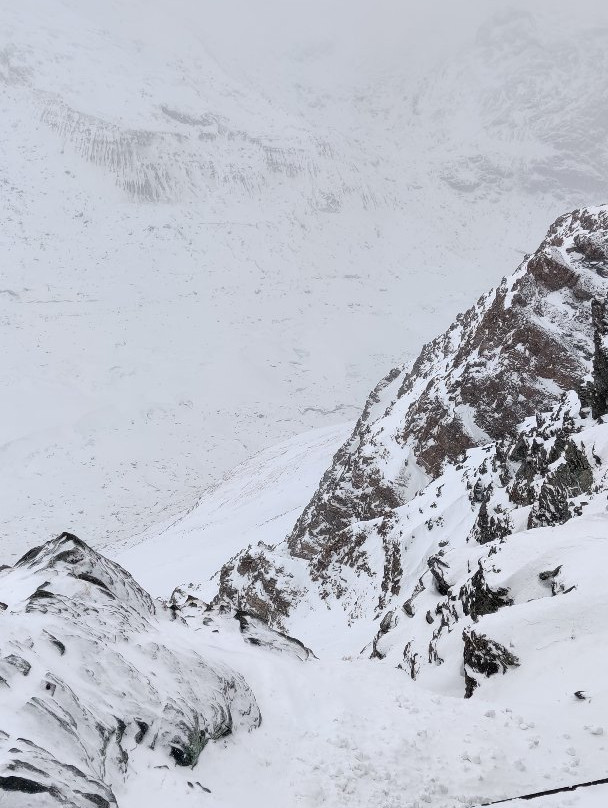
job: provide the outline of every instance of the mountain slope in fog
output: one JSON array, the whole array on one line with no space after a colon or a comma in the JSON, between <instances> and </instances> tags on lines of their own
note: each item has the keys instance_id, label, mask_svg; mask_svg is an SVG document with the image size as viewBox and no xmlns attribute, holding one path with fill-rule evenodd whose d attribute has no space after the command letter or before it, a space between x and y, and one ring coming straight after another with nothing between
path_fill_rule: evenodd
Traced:
<instances>
[{"instance_id":1,"label":"mountain slope in fog","mask_svg":"<svg viewBox=\"0 0 608 808\"><path fill-rule=\"evenodd\" d=\"M239 4L140 2L3 4L1 47L3 274L0 297L3 343L1 433L6 504L1 535L15 558L36 537L84 526L93 543L129 537L190 507L207 484L253 452L299 432L355 418L365 394L385 368L413 357L421 342L449 324L459 309L509 270L515 257L536 245L548 220L601 192L604 161L604 31L599 13L573 16L568 4L545 4L504 16L478 3L422 9L389 2L371 10L364 4L293 4L288 11L279 3Z\"/></svg>"}]
</instances>

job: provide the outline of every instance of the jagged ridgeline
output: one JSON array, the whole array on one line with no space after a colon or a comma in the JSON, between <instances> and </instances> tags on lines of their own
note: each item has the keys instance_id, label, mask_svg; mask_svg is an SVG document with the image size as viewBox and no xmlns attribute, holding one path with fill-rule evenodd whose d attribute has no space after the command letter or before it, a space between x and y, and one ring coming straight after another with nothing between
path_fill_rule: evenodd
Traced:
<instances>
[{"instance_id":1,"label":"jagged ridgeline","mask_svg":"<svg viewBox=\"0 0 608 808\"><path fill-rule=\"evenodd\" d=\"M524 418L554 406L563 392L579 388L588 372L594 348L590 300L604 296L608 288L608 207L579 210L557 219L536 252L525 260L515 273L483 297L440 336L424 347L413 366L394 369L373 390L350 439L339 451L308 507L299 519L288 541L292 554L312 560L321 551L327 538L359 521L382 517L409 500L423 479L436 478L446 460L454 462L470 447L511 436Z\"/></svg>"},{"instance_id":2,"label":"jagged ridgeline","mask_svg":"<svg viewBox=\"0 0 608 808\"><path fill-rule=\"evenodd\" d=\"M506 575L495 560L514 534L555 527L593 512L604 489L606 428L600 419L608 410L608 317L605 310L608 281L608 206L575 211L556 220L538 250L498 287L481 298L442 335L424 347L413 366L394 369L372 392L351 437L339 450L312 499L286 540L274 548L262 544L248 548L221 568L217 600L244 609L275 625L302 633L301 639L314 647L314 632L301 617L317 609L345 631L357 621L380 621L365 653L393 660L416 678L427 667L438 668L447 656L458 661L468 696L496 665L485 662L480 673L472 661L494 656L500 670L518 666L517 653L477 626L517 605L521 592L499 582ZM562 563L532 571L535 597L573 592ZM523 560L513 557L512 575ZM538 578L556 568L555 576Z\"/></svg>"},{"instance_id":3,"label":"jagged ridgeline","mask_svg":"<svg viewBox=\"0 0 608 808\"><path fill-rule=\"evenodd\" d=\"M240 675L215 662L210 663L200 654L196 636L184 629L160 603L155 603L124 569L98 554L72 534L64 534L41 547L34 548L13 566L0 570L0 804L16 808L55 806L111 808L118 805L111 785L126 780L133 757L141 753L156 755L158 763L193 767L207 744L239 730L257 728L261 718L253 694Z\"/></svg>"}]
</instances>

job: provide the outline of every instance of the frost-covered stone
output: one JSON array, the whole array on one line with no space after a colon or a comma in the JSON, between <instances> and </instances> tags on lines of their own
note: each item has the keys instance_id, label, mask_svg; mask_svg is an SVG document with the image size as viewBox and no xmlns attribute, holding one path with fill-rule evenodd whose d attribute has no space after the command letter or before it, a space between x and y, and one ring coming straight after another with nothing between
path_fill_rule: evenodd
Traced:
<instances>
[{"instance_id":1,"label":"frost-covered stone","mask_svg":"<svg viewBox=\"0 0 608 808\"><path fill-rule=\"evenodd\" d=\"M481 561L478 570L460 589L459 596L464 614L470 615L475 623L483 615L494 613L505 606L511 606L513 601L509 596L508 588L500 587L494 590L488 586Z\"/></svg>"},{"instance_id":2,"label":"frost-covered stone","mask_svg":"<svg viewBox=\"0 0 608 808\"><path fill-rule=\"evenodd\" d=\"M608 301L606 297L593 299L592 310L594 336L593 378L589 392L589 396L593 417L598 418L608 413Z\"/></svg>"},{"instance_id":3,"label":"frost-covered stone","mask_svg":"<svg viewBox=\"0 0 608 808\"><path fill-rule=\"evenodd\" d=\"M463 635L463 654L465 681L465 698L470 698L478 685L476 678L472 675L471 670L488 678L500 672L505 673L511 667L519 666L519 661L517 657L502 645L482 634L464 630Z\"/></svg>"},{"instance_id":4,"label":"frost-covered stone","mask_svg":"<svg viewBox=\"0 0 608 808\"><path fill-rule=\"evenodd\" d=\"M169 611L156 604L124 569L91 549L77 537L66 533L27 553L12 567L0 572L0 595L7 606L0 616L0 795L11 793L11 805L29 805L34 793L37 805L108 808L118 805L115 789L129 777L131 756L140 746L154 751L160 764L195 766L206 745L235 731L257 728L261 718L254 696L241 676L218 662L209 662L196 636L171 619Z\"/></svg>"}]
</instances>

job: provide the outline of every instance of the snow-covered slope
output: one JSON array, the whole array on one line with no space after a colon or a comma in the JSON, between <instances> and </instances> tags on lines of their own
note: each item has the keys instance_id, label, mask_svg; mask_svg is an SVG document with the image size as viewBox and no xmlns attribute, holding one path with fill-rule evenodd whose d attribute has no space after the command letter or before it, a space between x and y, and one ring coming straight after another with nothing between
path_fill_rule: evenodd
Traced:
<instances>
[{"instance_id":1,"label":"snow-covered slope","mask_svg":"<svg viewBox=\"0 0 608 808\"><path fill-rule=\"evenodd\" d=\"M172 599L180 615L202 639L239 656L236 666L253 686L266 721L255 739L253 756L228 787L230 756L225 756L213 782L228 806L237 805L244 783L255 784L255 801L306 805L471 806L567 787L604 778L608 705L603 666L607 609L603 581L608 549L607 483L608 475L608 424L593 414L570 392L552 412L525 421L516 437L473 449L388 518L358 523L349 549L335 557L324 578L310 579L302 562L264 546L256 550L267 563L252 574L251 549L226 567L238 588L235 602L304 640L320 659L303 652L285 656L255 657L234 648L231 640L246 628L245 641L257 649L268 644L268 626L252 615L227 608L226 600L211 607L181 588ZM572 794L567 792L540 799L542 806L595 805L607 792L600 786ZM393 580L385 581L384 544L392 546L401 568ZM289 585L300 587L299 600L288 602L286 615L279 611Z\"/></svg>"},{"instance_id":2,"label":"snow-covered slope","mask_svg":"<svg viewBox=\"0 0 608 808\"><path fill-rule=\"evenodd\" d=\"M190 583L190 589L203 599L211 599L218 584L212 579L226 559L249 544L254 544L261 540L272 544L281 542L290 530L315 489L322 474L353 427L349 424L312 430L261 452L241 464L204 492L192 510L165 525L155 525L145 533L105 546L104 551L128 569L152 594L167 597L176 585Z\"/></svg>"},{"instance_id":3,"label":"snow-covered slope","mask_svg":"<svg viewBox=\"0 0 608 808\"><path fill-rule=\"evenodd\" d=\"M572 786L606 780L604 761L608 698L603 671L607 606L603 581L608 552L608 520L606 498L608 487L608 393L606 328L608 303L593 303L594 349L591 378L576 392L565 393L552 411L527 418L512 435L467 451L409 501L381 517L359 521L322 552L323 565L310 568L304 559L290 555L288 545L250 547L224 566L217 604L210 607L179 591L186 619L211 631L235 605L303 639L339 677L342 699L348 700L353 692L347 671L354 663L379 712L394 669L404 675L400 686L406 695L408 679L417 686L417 715L409 719L421 740L396 755L395 766L387 764L407 729L392 729L393 708L383 720L390 741L374 740L377 716L364 718L365 732L345 728L346 767L353 790L348 798L361 805L377 803L378 760L351 738L370 735L383 752L383 797L387 805L402 805L403 792L412 798L408 805L482 805L526 795L520 803L555 807L603 805L607 784L569 790ZM334 758L326 752L316 796L331 805L348 804L335 793ZM515 752L520 740L510 733L513 718L527 745L522 757ZM353 780L353 760L365 760L365 781ZM461 715L453 712L458 703L479 706ZM315 691L315 715L325 708L324 698ZM422 748L432 756L417 773ZM410 773L406 790L399 774L402 768ZM461 788L455 784L471 774L476 779ZM425 707L430 690L437 713ZM432 770L434 777L421 788L421 780ZM364 715L364 699L354 713ZM506 756L509 775L501 768ZM458 748L458 762L449 757Z\"/></svg>"},{"instance_id":4,"label":"snow-covered slope","mask_svg":"<svg viewBox=\"0 0 608 808\"><path fill-rule=\"evenodd\" d=\"M201 609L192 603L181 613L202 642L214 645L251 683L264 719L256 733L237 735L226 748L212 747L201 756L205 784L212 790L208 803L219 808L236 808L245 801L256 808L270 805L290 805L368 808L375 805L397 808L431 805L435 808L458 808L598 778L605 773L607 714L602 694L595 692L592 702L566 698L556 710L534 700L543 683L537 680L533 691L511 692L508 697L485 700L482 693L470 701L429 691L390 664L364 659L312 659L302 662L293 656L238 641L238 622Z\"/></svg>"},{"instance_id":5,"label":"snow-covered slope","mask_svg":"<svg viewBox=\"0 0 608 808\"><path fill-rule=\"evenodd\" d=\"M320 2L149 0L4 2L0 32L1 189L0 378L0 483L5 495L0 519L3 548L14 559L41 535L82 529L96 546L141 532L192 507L206 486L249 455L295 434L355 417L367 392L384 369L413 357L421 343L450 323L458 310L508 271L515 257L536 245L549 219L604 192L604 10L574 12L569 2L536 3L526 17L505 18L483 2L433 4Z\"/></svg>"},{"instance_id":6,"label":"snow-covered slope","mask_svg":"<svg viewBox=\"0 0 608 808\"><path fill-rule=\"evenodd\" d=\"M70 535L63 535L0 572L2 643L1 653L0 804L5 808L40 805L162 806L169 798L177 808L199 804L201 799L214 808L236 808L241 805L366 806L451 808L476 805L600 779L604 775L608 706L601 656L606 632L603 578L608 550L605 477L608 466L608 424L578 415L580 404L573 393L551 415L526 422L521 437L512 444L472 449L459 467L452 466L409 505L397 509L393 533L407 532L402 592L388 592L383 618L360 620L371 642L360 655L335 658L343 639L334 624L333 644L323 642L322 602L298 624L317 639L317 660L298 642L269 628L252 616L210 607L181 590L168 604L154 603L126 572ZM596 807L606 794L601 786L540 799L543 808ZM482 506L492 515L508 516L516 533L479 544ZM463 699L463 632L471 638L485 638L479 656L466 657L467 675L479 682L470 699ZM540 503L555 501L541 492L562 483L573 518ZM479 669L496 659L512 658L505 674L485 676ZM537 506L507 503L529 485ZM565 524L525 530L532 514ZM369 524L362 551L373 550L378 520ZM195 767L178 765L204 745ZM375 587L366 574L359 581L360 594ZM499 484L506 470L512 477L506 489ZM455 597L438 591L444 579ZM237 731L227 735L227 715Z\"/></svg>"},{"instance_id":7,"label":"snow-covered slope","mask_svg":"<svg viewBox=\"0 0 608 808\"><path fill-rule=\"evenodd\" d=\"M530 792L552 785L596 778L605 757L605 715L599 693L593 692L594 702L574 700L549 711L533 698L539 690L514 693L494 705L478 698L467 701L430 693L393 666L365 660L318 660L302 654L300 645L267 629L262 635L244 619L208 611L193 599L173 609L152 601L128 574L69 535L49 542L0 575L0 590L7 606L0 614L3 628L0 739L0 804L5 808L64 805L70 808L162 806L168 802L180 808L204 804L216 808L279 805L369 806L454 808ZM239 670L255 691L255 700L242 678L231 670Z\"/></svg>"},{"instance_id":8,"label":"snow-covered slope","mask_svg":"<svg viewBox=\"0 0 608 808\"><path fill-rule=\"evenodd\" d=\"M496 678L486 685L504 691L514 687L526 692L529 678L536 679L544 669L554 671L539 698L558 703L569 691L602 691L603 685L594 675L593 648L601 646L606 606L600 593L599 576L606 550L608 519L606 515L606 425L578 419L580 404L570 395L556 412L523 430L516 443L473 449L459 469L451 467L399 514L399 532L411 531L404 562L405 572L400 592L392 591L385 600L401 607L385 614L373 644L372 655L384 658L391 653L413 678L428 675L440 689L462 683L462 665L464 661L466 695L471 696L485 680L478 675L488 673L475 655L477 639L487 635L506 649L505 670L514 667L499 685ZM414 514L420 510L429 518L420 523ZM450 661L459 663L449 671ZM480 648L490 651L480 639Z\"/></svg>"},{"instance_id":9,"label":"snow-covered slope","mask_svg":"<svg viewBox=\"0 0 608 808\"><path fill-rule=\"evenodd\" d=\"M570 590L571 585L582 591L577 609L584 609L593 588L600 587L604 540L608 530L606 511L606 456L607 426L579 416L581 405L575 394L568 394L552 414L524 426L518 437L468 451L459 464L452 464L408 502L382 517L359 521L327 543L313 565L290 553L286 542L271 548L261 543L243 551L223 567L219 597L262 616L273 625L283 626L313 647L355 653L372 634L376 635L367 652L378 658L389 657L417 678L430 664L431 678L443 653L439 647L456 626L448 655L455 666L446 680L448 665L435 675L448 692L465 691L462 677L463 629L470 630L481 616L504 606ZM573 617L562 617L553 604L554 620L568 634ZM513 610L504 611L513 632L521 630ZM570 555L575 563L571 582L565 573ZM559 568L555 574L539 580L538 574ZM562 532L553 526L568 522ZM587 566L594 571L589 580ZM605 607L597 604L600 616Z\"/></svg>"}]
</instances>

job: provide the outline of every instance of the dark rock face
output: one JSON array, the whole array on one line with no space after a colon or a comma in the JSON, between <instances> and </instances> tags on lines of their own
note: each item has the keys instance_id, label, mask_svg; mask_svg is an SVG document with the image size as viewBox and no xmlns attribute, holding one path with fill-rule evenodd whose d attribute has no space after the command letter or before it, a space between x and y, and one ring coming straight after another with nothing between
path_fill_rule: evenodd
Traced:
<instances>
[{"instance_id":1,"label":"dark rock face","mask_svg":"<svg viewBox=\"0 0 608 808\"><path fill-rule=\"evenodd\" d=\"M593 417L598 418L608 414L608 298L592 300L592 316L594 335L593 380L589 396Z\"/></svg>"},{"instance_id":2,"label":"dark rock face","mask_svg":"<svg viewBox=\"0 0 608 808\"><path fill-rule=\"evenodd\" d=\"M427 562L430 572L432 576L438 593L443 596L448 596L450 593L451 585L446 578L446 573L449 569L449 566L438 554L429 558Z\"/></svg>"},{"instance_id":3,"label":"dark rock face","mask_svg":"<svg viewBox=\"0 0 608 808\"><path fill-rule=\"evenodd\" d=\"M552 596L570 593L577 588L575 584L569 586L561 579L562 565L559 565L552 570L546 570L539 573L539 580L550 587Z\"/></svg>"},{"instance_id":4,"label":"dark rock face","mask_svg":"<svg viewBox=\"0 0 608 808\"><path fill-rule=\"evenodd\" d=\"M416 680L420 669L419 657L418 653L412 651L411 643L407 643L403 652L403 662L398 667L406 671L412 680Z\"/></svg>"},{"instance_id":5,"label":"dark rock face","mask_svg":"<svg viewBox=\"0 0 608 808\"><path fill-rule=\"evenodd\" d=\"M513 602L509 595L508 589L502 587L494 590L489 587L486 581L483 567L480 562L477 571L467 583L460 588L459 596L464 614L471 617L475 623L483 615L494 613L504 606L510 606Z\"/></svg>"},{"instance_id":6,"label":"dark rock face","mask_svg":"<svg viewBox=\"0 0 608 808\"><path fill-rule=\"evenodd\" d=\"M570 438L563 447L563 462L552 472L548 475L542 484L538 498L529 516L528 523L529 528L558 524L562 524L573 516L569 506L569 498L590 492L593 481L593 475L590 464L585 455L574 443Z\"/></svg>"},{"instance_id":7,"label":"dark rock face","mask_svg":"<svg viewBox=\"0 0 608 808\"><path fill-rule=\"evenodd\" d=\"M66 533L27 554L13 567L0 572L0 592L7 607L1 614L0 677L5 693L0 720L0 804L3 792L36 795L31 804L75 808L118 808L111 784L123 781L129 774L130 758L141 743L181 765L193 767L207 744L241 727L256 728L261 718L252 693L239 675L218 665L211 666L198 652L195 640L178 633L180 629L123 568L95 552L77 537Z\"/></svg>"},{"instance_id":8,"label":"dark rock face","mask_svg":"<svg viewBox=\"0 0 608 808\"><path fill-rule=\"evenodd\" d=\"M495 540L503 538L512 532L512 527L508 515L501 515L497 514L489 515L486 502L484 500L481 504L475 525L473 529L473 535L476 541L480 544L485 544Z\"/></svg>"},{"instance_id":9,"label":"dark rock face","mask_svg":"<svg viewBox=\"0 0 608 808\"><path fill-rule=\"evenodd\" d=\"M549 415L536 417L535 424L521 431L516 441L495 443L492 464L498 490L494 492L492 484L487 488L470 536L481 544L504 539L514 531L507 509L522 506L532 505L528 518L528 528L562 524L576 514L570 506L572 499L591 492L594 485L594 474L583 443L576 437L581 428L581 400L573 393L563 397L560 403ZM505 496L499 493L502 486Z\"/></svg>"},{"instance_id":10,"label":"dark rock face","mask_svg":"<svg viewBox=\"0 0 608 808\"><path fill-rule=\"evenodd\" d=\"M474 631L463 631L463 638L464 647L463 652L463 658L465 674L465 698L470 698L479 684L470 671L474 671L486 677L492 676L502 671L503 675L511 667L519 667L519 659L499 643L482 634L478 634Z\"/></svg>"},{"instance_id":11,"label":"dark rock face","mask_svg":"<svg viewBox=\"0 0 608 808\"><path fill-rule=\"evenodd\" d=\"M296 586L290 582L291 576L281 567L275 568L271 555L271 548L262 544L255 550L248 548L221 568L218 592L214 602L216 606L224 602L233 603L238 610L246 611L258 617L270 626L281 627L283 618L288 614L291 606L298 601L300 593ZM245 579L248 584L243 588L238 588L233 585L232 577L235 572L241 580Z\"/></svg>"},{"instance_id":12,"label":"dark rock face","mask_svg":"<svg viewBox=\"0 0 608 808\"><path fill-rule=\"evenodd\" d=\"M381 588L381 592L378 603L378 610L382 610L391 596L396 596L400 593L403 570L401 562L401 550L399 542L394 539L390 539L382 529L381 532L383 543L384 567Z\"/></svg>"},{"instance_id":13,"label":"dark rock face","mask_svg":"<svg viewBox=\"0 0 608 808\"><path fill-rule=\"evenodd\" d=\"M403 370L396 368L381 380L371 393L351 438L340 449L334 457L332 466L325 474L315 495L297 522L289 539L289 545L292 552L305 558L312 557L322 542L314 539L324 540L339 533L356 521L364 521L388 514L400 504L400 499L391 486L384 481L378 470L374 468L374 460L371 452L367 457L361 453L367 438L371 438L371 425L377 416L376 409L383 406L389 392L401 378ZM337 486L337 477L341 474L346 484ZM307 533L311 533L311 541L307 541Z\"/></svg>"}]
</instances>

